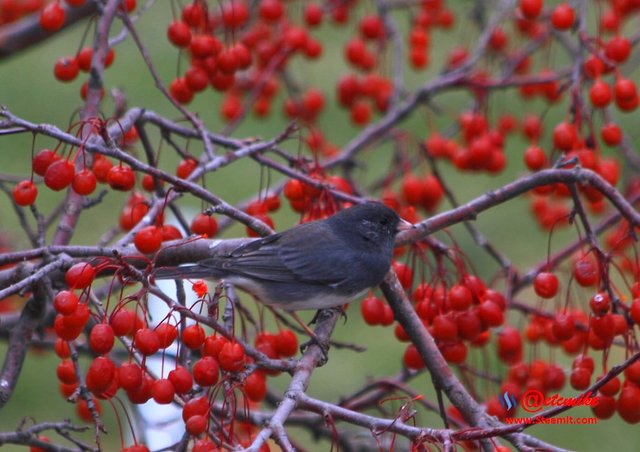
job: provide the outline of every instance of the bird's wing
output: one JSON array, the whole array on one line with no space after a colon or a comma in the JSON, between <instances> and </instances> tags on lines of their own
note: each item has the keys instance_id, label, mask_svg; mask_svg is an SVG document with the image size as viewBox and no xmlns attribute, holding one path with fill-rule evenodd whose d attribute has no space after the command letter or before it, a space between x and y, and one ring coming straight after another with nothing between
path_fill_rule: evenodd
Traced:
<instances>
[{"instance_id":1,"label":"bird's wing","mask_svg":"<svg viewBox=\"0 0 640 452\"><path fill-rule=\"evenodd\" d=\"M213 272L217 271L243 277L259 279L276 282L304 282L310 284L339 285L349 273L347 266L341 263L345 252L343 247L331 246L336 242L328 227L317 227L311 228L304 224L292 230L277 234L242 245L225 257L215 257L198 262L200 265L211 268ZM319 250L325 250L321 254L329 257L320 259L312 257Z\"/></svg>"},{"instance_id":2,"label":"bird's wing","mask_svg":"<svg viewBox=\"0 0 640 452\"><path fill-rule=\"evenodd\" d=\"M337 238L329 226L323 223L322 228L315 227L309 234L303 229L287 236L280 242L280 255L284 264L295 276L297 280L313 284L319 284L337 287L348 278L353 270L350 266L354 252L348 244Z\"/></svg>"}]
</instances>

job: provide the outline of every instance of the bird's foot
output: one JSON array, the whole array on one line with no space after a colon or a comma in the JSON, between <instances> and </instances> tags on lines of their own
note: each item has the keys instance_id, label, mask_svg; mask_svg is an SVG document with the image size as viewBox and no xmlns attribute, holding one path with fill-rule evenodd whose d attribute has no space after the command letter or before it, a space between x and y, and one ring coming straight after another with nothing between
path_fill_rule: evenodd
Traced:
<instances>
[{"instance_id":1,"label":"bird's foot","mask_svg":"<svg viewBox=\"0 0 640 452\"><path fill-rule=\"evenodd\" d=\"M311 331L310 336L310 340L306 341L300 345L300 350L303 355L310 346L316 345L320 348L321 354L321 358L318 363L318 367L325 365L328 361L328 353L330 346L328 340L323 340Z\"/></svg>"}]
</instances>

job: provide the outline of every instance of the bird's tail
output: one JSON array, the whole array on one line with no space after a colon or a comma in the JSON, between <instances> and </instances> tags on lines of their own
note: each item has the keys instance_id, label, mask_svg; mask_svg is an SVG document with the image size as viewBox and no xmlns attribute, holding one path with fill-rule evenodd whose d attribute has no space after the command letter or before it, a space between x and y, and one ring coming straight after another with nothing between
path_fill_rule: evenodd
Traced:
<instances>
[{"instance_id":1,"label":"bird's tail","mask_svg":"<svg viewBox=\"0 0 640 452\"><path fill-rule=\"evenodd\" d=\"M216 278L211 269L197 264L190 264L188 265L183 265L175 267L158 267L152 274L152 278L161 280L172 279L189 279L212 278Z\"/></svg>"}]
</instances>

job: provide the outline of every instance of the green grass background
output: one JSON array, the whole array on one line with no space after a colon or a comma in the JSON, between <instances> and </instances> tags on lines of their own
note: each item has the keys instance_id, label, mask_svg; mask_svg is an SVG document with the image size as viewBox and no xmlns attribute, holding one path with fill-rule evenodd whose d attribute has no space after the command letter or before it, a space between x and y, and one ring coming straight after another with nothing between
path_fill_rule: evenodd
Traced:
<instances>
[{"instance_id":1,"label":"green grass background","mask_svg":"<svg viewBox=\"0 0 640 452\"><path fill-rule=\"evenodd\" d=\"M65 31L49 41L0 63L0 103L8 106L13 113L35 122L46 122L65 128L73 114L82 104L78 94L81 81L65 85L54 81L51 69L57 57L75 53L83 32L84 23ZM333 338L367 347L363 354L332 348L328 364L314 373L309 392L312 396L336 402L369 380L397 372L404 347L394 339L392 328L369 328L363 324L356 305L350 309L347 323L338 325ZM55 370L58 360L55 356L32 352L28 357L20 381L10 402L0 412L0 431L11 431L27 416L38 422L66 417L75 419L73 406L64 402L58 392ZM518 199L479 216L476 223L483 233L522 269L544 258L549 235L538 230L528 213L528 202ZM354 135L346 112L336 108L333 101L335 76L345 67L337 43L343 42L348 32L328 25L315 34L325 45L325 57L318 62L294 61L295 75L304 83L322 86L327 92L327 107L320 121L334 143L343 145ZM537 426L527 431L561 447L588 451L615 449L620 452L637 450L640 434L637 429L616 419L593 426ZM130 106L144 106L172 118L179 115L153 86L152 81L132 43L128 40L116 48L116 60L105 76L107 87L117 86L125 92ZM142 17L137 26L164 81L168 84L178 68L177 52L167 44L164 31L169 19L168 8L159 2ZM508 171L497 177L470 174L460 175L444 165L442 169L450 179L461 203L517 177L524 170L520 159L524 143L512 138L506 150L510 162ZM264 174L254 162L239 162L207 179L207 186L217 195L231 202L237 202L255 193ZM74 243L94 243L102 232L117 221L117 209L125 195L109 194L104 203L82 217ZM445 127L468 101L458 93L435 99L443 114L429 115L422 111L406 122L406 128L419 137L424 137L433 125ZM0 164L4 173L28 175L30 170L31 137L26 134L0 139ZM451 229L459 245L482 277L491 277L497 270L495 263L477 247L460 226ZM287 125L277 102L271 119L262 121L248 120L234 136L273 137ZM464 24L451 34L435 32L433 36L433 68L437 67L452 42L471 43L475 36ZM191 106L198 111L212 130L221 129L218 112L220 97L209 91L198 96ZM19 249L28 246L5 197L0 197L0 228ZM356 170L359 178L369 181L389 164L379 148L366 157L366 167ZM510 92L492 97L491 106L497 111L521 112L523 104ZM104 440L105 450L115 450L119 443L113 415L107 404L102 405L110 434ZM469 360L481 368L494 371L505 369L487 354L473 352ZM412 383L412 387L433 400L433 392L428 378L425 374ZM442 426L436 415L419 410L418 425L438 428ZM276 228L283 229L294 224L295 218L286 208L276 216ZM534 353L543 358L554 357L568 368L570 360L542 345ZM556 249L576 235L573 230L553 234L552 249ZM408 73L409 83L414 85L436 75L436 69L423 73ZM45 210L62 196L43 191L38 203ZM549 112L545 126L550 130L552 122L563 116L563 104ZM304 439L309 450L329 450L328 443L314 444ZM194 199L184 199L181 203L196 209L203 207ZM573 416L590 416L588 409L571 410ZM289 378L282 376L275 380L278 387L285 388ZM38 136L35 149L53 144ZM109 115L112 105L107 96L103 107L105 115ZM528 105L534 112L545 107L536 101ZM525 323L519 314L511 319L521 328ZM284 145L293 150L299 146L296 139ZM168 152L164 152L166 166L173 163ZM241 234L241 228L234 228L228 235ZM558 52L550 52L550 59L562 57ZM462 12L470 2L460 2ZM5 446L8 451L25 449ZM459 21L469 20L462 14ZM6 352L0 345L0 355Z\"/></svg>"}]
</instances>

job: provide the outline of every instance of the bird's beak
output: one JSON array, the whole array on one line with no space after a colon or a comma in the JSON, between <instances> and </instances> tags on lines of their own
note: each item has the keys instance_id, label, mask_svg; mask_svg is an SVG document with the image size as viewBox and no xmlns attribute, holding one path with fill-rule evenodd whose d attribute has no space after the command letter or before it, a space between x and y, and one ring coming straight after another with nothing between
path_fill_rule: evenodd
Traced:
<instances>
[{"instance_id":1,"label":"bird's beak","mask_svg":"<svg viewBox=\"0 0 640 452\"><path fill-rule=\"evenodd\" d=\"M397 232L400 232L414 228L414 225L406 220L402 219L400 219L400 221L397 227L396 228Z\"/></svg>"}]
</instances>

